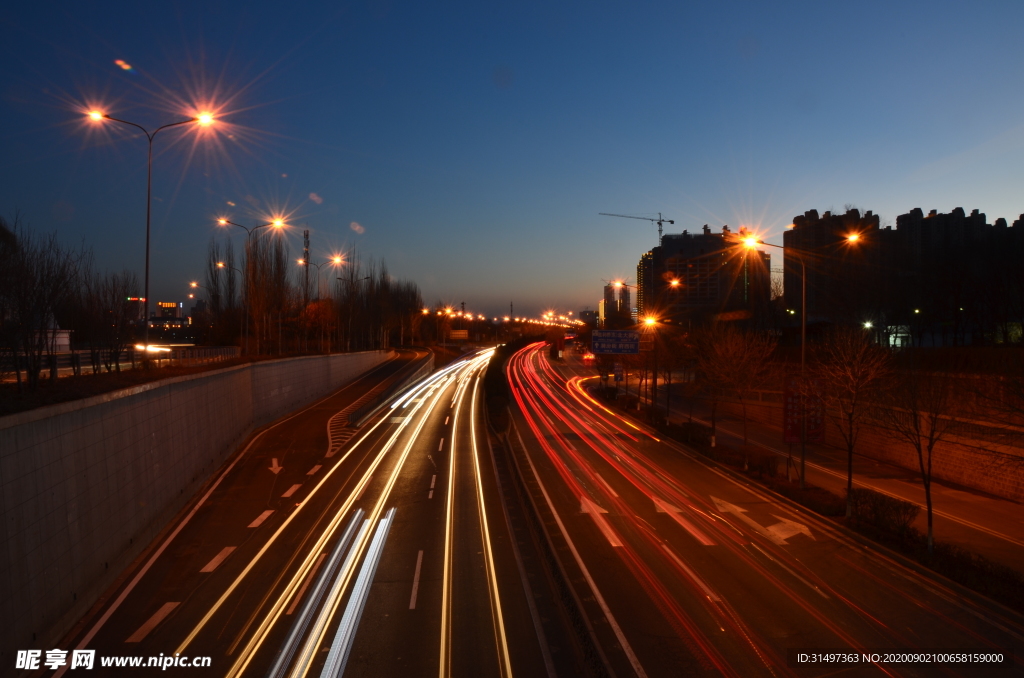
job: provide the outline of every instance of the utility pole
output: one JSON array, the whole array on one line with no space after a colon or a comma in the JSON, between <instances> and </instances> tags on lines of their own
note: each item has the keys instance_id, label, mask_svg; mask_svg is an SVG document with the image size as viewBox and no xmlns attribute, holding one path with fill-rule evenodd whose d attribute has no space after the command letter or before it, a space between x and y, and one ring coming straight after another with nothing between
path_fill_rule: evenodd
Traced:
<instances>
[{"instance_id":1,"label":"utility pole","mask_svg":"<svg viewBox=\"0 0 1024 678\"><path fill-rule=\"evenodd\" d=\"M308 278L309 264L309 229L304 229L304 253L303 257L304 265L304 284L303 288L304 306L308 306L309 298L309 282Z\"/></svg>"}]
</instances>

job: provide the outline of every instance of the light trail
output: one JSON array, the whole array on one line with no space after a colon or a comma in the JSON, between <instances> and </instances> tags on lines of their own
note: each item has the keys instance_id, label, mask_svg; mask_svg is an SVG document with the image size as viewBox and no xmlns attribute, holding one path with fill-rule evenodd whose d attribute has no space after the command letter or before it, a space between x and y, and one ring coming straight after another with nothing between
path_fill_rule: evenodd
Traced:
<instances>
[{"instance_id":1,"label":"light trail","mask_svg":"<svg viewBox=\"0 0 1024 678\"><path fill-rule=\"evenodd\" d=\"M607 438L595 434L583 419L573 413L574 407L557 401L558 393L570 394L568 388L556 381L554 387L548 382L558 376L533 366L540 359L535 348L521 351L510 365L509 375L513 393L534 435L563 480L577 497L586 494L561 457L571 460L583 477L591 479L594 490L605 495L603 501L632 529L633 533L662 555L669 567L679 573L677 582L687 583L717 627L729 629L748 646L757 661L771 673L791 674L782 656L746 626L720 593L707 596L707 591L695 582L693 577L672 558L662 539L634 517L628 503L609 492L588 459L565 441L556 421L567 427L636 488L653 500L661 498L695 509L694 517L704 522L735 552L744 541L731 538L732 525L708 520L709 506L705 501L694 505L688 494L676 485L665 480L667 474L652 463L638 464L634 450L620 457ZM631 540L622 539L624 547L615 551L685 644L690 644L696 658L703 659L726 675L738 675L672 594L654 573L647 561L636 552ZM803 604L804 609L820 623L847 640L853 640L814 608ZM747 554L739 553L740 557L781 589L795 595ZM604 407L591 408L584 402L576 402L621 434L623 429L608 421L602 411L615 416Z\"/></svg>"},{"instance_id":2,"label":"light trail","mask_svg":"<svg viewBox=\"0 0 1024 678\"><path fill-rule=\"evenodd\" d=\"M476 502L482 540L488 591L499 670L502 678L511 678L512 670L498 584L496 576L480 467L476 427L479 375L486 367L494 350L479 354L471 362L461 378L452 402L453 408L451 442L449 446L449 470L445 512L445 536L442 587L441 632L439 647L439 677L446 678L451 675L451 661L453 641L452 620L453 555L455 548L455 495L460 426L465 418L466 401L468 396L471 446L470 453L473 461ZM468 392L472 382L472 395Z\"/></svg>"},{"instance_id":3,"label":"light trail","mask_svg":"<svg viewBox=\"0 0 1024 678\"><path fill-rule=\"evenodd\" d=\"M336 513L313 547L309 552L241 653L235 663L226 675L230 677L241 675L269 633L271 628L287 607L287 603L296 592L314 565L317 554L321 552L337 530L344 517L368 484L370 480L413 417L409 417L399 424L347 499ZM306 498L287 518L212 606L175 651L181 654L195 638L266 553L302 510L343 464L376 429L390 420L384 416L358 439L319 481ZM377 503L370 522L375 522L381 511L381 504ZM396 475L394 472L388 482L388 487L393 486ZM420 419L416 432L423 427L425 417ZM365 545L365 539L358 544L360 554ZM423 407L421 402L413 410L414 414ZM407 456L411 442L404 451ZM434 380L431 376L426 381Z\"/></svg>"},{"instance_id":4,"label":"light trail","mask_svg":"<svg viewBox=\"0 0 1024 678\"><path fill-rule=\"evenodd\" d=\"M646 496L686 506L709 533L718 536L726 550L765 582L767 589L780 592L819 627L848 647L869 646L890 637L909 649L921 644L887 625L882 615L872 612L835 589L785 549L765 541L744 524L741 529L721 516L704 496L685 487L640 450L621 445L616 436L626 434L625 424L654 441L658 439L595 400L583 389L584 378L573 377L566 381L540 355L534 346L519 352L509 364L509 379L513 393L527 423L550 462L573 493L580 497L581 482L590 482L593 491L632 537L623 539L625 548L614 550L683 640L693 642L704 653L705 647L676 614L673 603L664 600L673 597L640 562L628 562L640 558L634 546L637 537L658 549L679 573L679 580L697 583L704 605L722 627L736 634L768 672L793 675L779 651L751 632L734 608L670 548L625 502L616 501L615 491L594 466L595 459L607 464ZM797 590L747 552L751 546L799 583L807 586L824 599L836 601L853 616L842 619L833 607L820 608L808 601L803 589ZM931 606L920 602L916 603L954 631L994 648L997 644L980 632L969 632L965 626ZM854 572L860 574L869 590L877 590L881 576L840 558ZM949 604L960 605L956 595L943 596L932 581L920 581L921 585ZM578 450L566 440L561 426L578 436L589 449ZM1006 632L1000 624L968 608L979 620ZM883 557L895 573L915 581L895 564ZM883 674L894 675L891 667L875 665ZM736 482L716 469L710 469L731 483ZM577 414L576 410L588 413L592 418ZM906 597L911 594L892 587ZM772 501L755 491L753 495ZM860 620L856 626L851 626L852 619Z\"/></svg>"},{"instance_id":5,"label":"light trail","mask_svg":"<svg viewBox=\"0 0 1024 678\"><path fill-rule=\"evenodd\" d=\"M502 677L511 678L512 674L511 662L502 611L487 515L477 441L476 421L478 417L477 407L479 400L478 390L480 378L478 372L475 377L471 401L470 428L477 494L479 516L484 546L484 553L488 579L490 586L492 615L494 615L496 642L499 649L499 663ZM493 351L487 354L488 360Z\"/></svg>"}]
</instances>

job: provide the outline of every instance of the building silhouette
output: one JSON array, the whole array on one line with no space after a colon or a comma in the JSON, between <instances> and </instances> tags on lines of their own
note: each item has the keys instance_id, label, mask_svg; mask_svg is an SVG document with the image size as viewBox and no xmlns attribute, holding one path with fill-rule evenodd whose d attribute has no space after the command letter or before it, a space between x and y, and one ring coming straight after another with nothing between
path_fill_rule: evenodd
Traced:
<instances>
[{"instance_id":1,"label":"building silhouette","mask_svg":"<svg viewBox=\"0 0 1024 678\"><path fill-rule=\"evenodd\" d=\"M770 299L770 253L744 248L728 226L723 226L721 233L713 233L706 224L700 233L665 234L660 245L641 256L637 269L637 317L654 316L664 321L690 325L715 320L739 320L754 321L767 310Z\"/></svg>"},{"instance_id":2,"label":"building silhouette","mask_svg":"<svg viewBox=\"0 0 1024 678\"><path fill-rule=\"evenodd\" d=\"M990 225L985 214L976 209L969 214L959 206L948 213L915 208L897 217L895 227L880 228L877 215L852 209L841 215L809 211L794 218L792 227L783 235L787 252L784 277L786 310L793 320L799 320L801 284L798 251L805 261L807 272L807 320L812 332L826 326L859 326L872 332L879 342L894 346L976 345L1020 342L1024 315L1024 214L1010 225L1003 218ZM846 239L851 233L859 236L854 244Z\"/></svg>"}]
</instances>

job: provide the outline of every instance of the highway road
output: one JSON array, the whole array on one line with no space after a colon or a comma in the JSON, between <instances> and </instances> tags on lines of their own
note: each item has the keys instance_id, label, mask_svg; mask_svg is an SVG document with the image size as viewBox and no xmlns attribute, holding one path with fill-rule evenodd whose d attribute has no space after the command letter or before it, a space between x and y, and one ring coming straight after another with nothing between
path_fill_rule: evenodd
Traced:
<instances>
[{"instance_id":1,"label":"highway road","mask_svg":"<svg viewBox=\"0 0 1024 678\"><path fill-rule=\"evenodd\" d=\"M243 676L473 676L552 675L550 654L515 543L497 485L493 459L480 414L480 376L491 354L486 350L457 361L411 387L358 430L345 419L388 380L410 372L424 355L409 353L325 399L263 429L170 525L67 639L64 648L96 649L98 669L103 657L177 658L209 657L209 668L189 668L190 675Z\"/></svg>"},{"instance_id":2,"label":"highway road","mask_svg":"<svg viewBox=\"0 0 1024 678\"><path fill-rule=\"evenodd\" d=\"M885 650L923 654L931 650L1023 654L1024 619L982 597L964 594L861 545L828 522L752 486L593 400L585 390L586 380L548 359L539 344L515 354L507 369L515 401L511 442L517 462L541 510L611 671L620 676L722 675L727 676L791 676L872 675L911 676L1016 675L1022 669L972 663L885 662ZM790 657L799 648L810 656L829 651L876 650L883 658L876 662L839 665L832 662L795 664Z\"/></svg>"}]
</instances>

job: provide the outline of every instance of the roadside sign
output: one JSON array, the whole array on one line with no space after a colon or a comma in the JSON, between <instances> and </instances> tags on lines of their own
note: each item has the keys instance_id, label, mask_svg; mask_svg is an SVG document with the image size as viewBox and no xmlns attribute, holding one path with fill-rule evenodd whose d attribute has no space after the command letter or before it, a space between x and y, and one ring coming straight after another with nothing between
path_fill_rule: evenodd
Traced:
<instances>
[{"instance_id":1,"label":"roadside sign","mask_svg":"<svg viewBox=\"0 0 1024 678\"><path fill-rule=\"evenodd\" d=\"M457 329L455 330L450 330L450 338L453 340L468 340L468 330L464 329Z\"/></svg>"},{"instance_id":2,"label":"roadside sign","mask_svg":"<svg viewBox=\"0 0 1024 678\"><path fill-rule=\"evenodd\" d=\"M596 354L638 354L640 341L639 332L632 330L593 330L592 335L592 352Z\"/></svg>"},{"instance_id":3,"label":"roadside sign","mask_svg":"<svg viewBox=\"0 0 1024 678\"><path fill-rule=\"evenodd\" d=\"M613 367L614 377L614 381L619 382L623 381L623 367L621 363L615 363Z\"/></svg>"}]
</instances>

